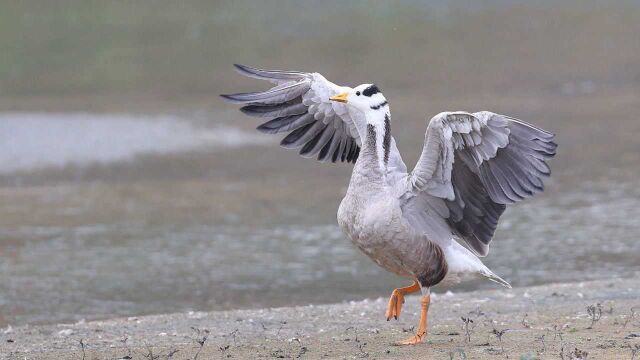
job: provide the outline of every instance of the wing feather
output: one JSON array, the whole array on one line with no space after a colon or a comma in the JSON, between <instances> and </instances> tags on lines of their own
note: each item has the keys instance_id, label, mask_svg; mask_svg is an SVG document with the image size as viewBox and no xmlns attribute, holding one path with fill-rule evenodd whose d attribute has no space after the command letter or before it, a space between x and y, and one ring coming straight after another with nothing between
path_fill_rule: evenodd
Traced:
<instances>
[{"instance_id":1,"label":"wing feather","mask_svg":"<svg viewBox=\"0 0 640 360\"><path fill-rule=\"evenodd\" d=\"M231 102L242 104L276 105L288 102L298 97L307 92L310 88L311 82L308 78L301 81L293 83L287 83L281 84L269 90L262 92L255 92L241 93L225 95L221 95L222 97Z\"/></svg>"},{"instance_id":2,"label":"wing feather","mask_svg":"<svg viewBox=\"0 0 640 360\"><path fill-rule=\"evenodd\" d=\"M304 114L307 112L307 107L299 101L294 103L289 102L270 106L256 105L249 105L243 106L240 110L245 114L250 116L259 117L273 117L273 118Z\"/></svg>"},{"instance_id":3,"label":"wing feather","mask_svg":"<svg viewBox=\"0 0 640 360\"><path fill-rule=\"evenodd\" d=\"M429 203L444 201L448 209L445 219L454 233L465 241L471 250L482 257L486 254L500 217L507 205L521 201L543 191L543 180L551 175L546 161L555 155L557 145L553 142L554 134L519 120L489 112L481 112L473 114L462 112L440 113L430 121L425 137L425 144L420 158L409 179L408 199L418 202Z\"/></svg>"},{"instance_id":4,"label":"wing feather","mask_svg":"<svg viewBox=\"0 0 640 360\"><path fill-rule=\"evenodd\" d=\"M272 134L291 131L295 130L306 125L312 124L314 122L313 115L304 113L306 114L292 115L283 117L279 117L262 124L257 127L257 131L258 130L264 133L268 133Z\"/></svg>"},{"instance_id":5,"label":"wing feather","mask_svg":"<svg viewBox=\"0 0 640 360\"><path fill-rule=\"evenodd\" d=\"M268 70L254 68L247 66L238 64L234 64L235 69L241 74L250 77L258 79L270 81L276 84L284 82L296 81L304 78L309 74L305 73L296 71Z\"/></svg>"},{"instance_id":6,"label":"wing feather","mask_svg":"<svg viewBox=\"0 0 640 360\"><path fill-rule=\"evenodd\" d=\"M265 91L221 95L226 101L245 105L239 110L250 116L271 119L257 126L258 131L271 134L288 133L281 141L281 146L290 149L298 149L302 157L315 157L321 161L339 161L355 162L358 156L360 140L358 129L364 127L362 118L351 117L344 104L329 101L329 97L347 89L332 83L319 74L294 71L264 70L236 64L235 68L242 75L271 82L276 85Z\"/></svg>"}]
</instances>

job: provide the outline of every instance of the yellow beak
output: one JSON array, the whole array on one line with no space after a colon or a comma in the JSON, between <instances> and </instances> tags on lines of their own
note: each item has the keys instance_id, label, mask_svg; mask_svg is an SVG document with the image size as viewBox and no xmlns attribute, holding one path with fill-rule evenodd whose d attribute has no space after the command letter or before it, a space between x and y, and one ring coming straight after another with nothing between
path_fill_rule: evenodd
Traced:
<instances>
[{"instance_id":1,"label":"yellow beak","mask_svg":"<svg viewBox=\"0 0 640 360\"><path fill-rule=\"evenodd\" d=\"M334 96L330 97L329 100L343 103L347 103L348 92L344 92Z\"/></svg>"}]
</instances>

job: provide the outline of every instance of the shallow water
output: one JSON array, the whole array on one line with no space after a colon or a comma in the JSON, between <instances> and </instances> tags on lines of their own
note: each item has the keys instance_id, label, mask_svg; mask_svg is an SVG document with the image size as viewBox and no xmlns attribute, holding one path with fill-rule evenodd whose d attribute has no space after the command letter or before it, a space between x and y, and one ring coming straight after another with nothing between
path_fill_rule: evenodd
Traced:
<instances>
[{"instance_id":1,"label":"shallow water","mask_svg":"<svg viewBox=\"0 0 640 360\"><path fill-rule=\"evenodd\" d=\"M0 113L1 134L33 141L15 141L1 151L0 200L0 324L52 322L188 310L209 310L331 302L388 295L391 289L407 282L381 270L353 247L336 226L335 212L348 180L350 166L318 164L276 147L274 139L250 131L250 121L234 122L240 117L227 112L216 114L217 120L198 114L167 115ZM622 176L600 179L571 166L556 168L557 164L571 164L564 155L551 165L557 171L543 196L506 210L485 263L515 286L635 275L639 273L640 191L633 177ZM453 291L494 286L486 281L465 284ZM574 155L580 146L565 140L567 152ZM624 153L624 144L602 151ZM407 142L417 147L421 139L417 136ZM421 121L403 126L424 127ZM598 161L600 167L612 165Z\"/></svg>"},{"instance_id":2,"label":"shallow water","mask_svg":"<svg viewBox=\"0 0 640 360\"><path fill-rule=\"evenodd\" d=\"M95 163L106 163L129 160L140 154L156 154L182 152L200 148L231 148L248 144L264 144L265 139L252 132L243 132L236 128L220 126L206 129L199 128L182 118L167 115L149 116L122 114L63 113L35 113L0 113L0 172L5 173L49 167L62 167L70 165L85 165Z\"/></svg>"}]
</instances>

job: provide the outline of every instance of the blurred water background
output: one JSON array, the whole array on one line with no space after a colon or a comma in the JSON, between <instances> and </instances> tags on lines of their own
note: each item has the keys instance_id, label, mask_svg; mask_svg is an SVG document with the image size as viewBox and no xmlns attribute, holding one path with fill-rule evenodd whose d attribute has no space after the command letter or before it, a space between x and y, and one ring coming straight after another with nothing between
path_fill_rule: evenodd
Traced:
<instances>
[{"instance_id":1,"label":"blurred water background","mask_svg":"<svg viewBox=\"0 0 640 360\"><path fill-rule=\"evenodd\" d=\"M477 1L473 2L401 1L221 1L91 2L0 1L0 325L42 323L191 310L211 310L333 302L383 296L407 281L384 272L354 248L336 226L335 213L348 183L351 166L316 163L277 147L278 139L253 131L257 123L218 98L217 94L262 89L266 85L240 77L231 70L234 62L257 66L322 72L329 80L348 85L376 82L391 102L394 135L410 169L420 154L427 119L443 110L491 110L521 118L557 133L558 157L551 163L554 174L543 196L506 210L485 263L515 286L639 275L640 269L640 119L640 4L634 1ZM462 286L453 291L494 286L480 281Z\"/></svg>"}]
</instances>

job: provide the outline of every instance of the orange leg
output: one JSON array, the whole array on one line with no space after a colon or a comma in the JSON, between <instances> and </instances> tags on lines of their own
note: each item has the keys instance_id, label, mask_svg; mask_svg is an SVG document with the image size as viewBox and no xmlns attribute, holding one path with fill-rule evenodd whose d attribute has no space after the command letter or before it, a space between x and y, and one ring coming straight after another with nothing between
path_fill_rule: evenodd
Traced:
<instances>
[{"instance_id":1,"label":"orange leg","mask_svg":"<svg viewBox=\"0 0 640 360\"><path fill-rule=\"evenodd\" d=\"M397 320L400 314L402 306L404 302L404 296L408 294L414 293L420 290L420 286L418 282L414 281L413 285L407 287L395 289L393 291L388 304L388 308L385 314L388 322L392 317Z\"/></svg>"},{"instance_id":2,"label":"orange leg","mask_svg":"<svg viewBox=\"0 0 640 360\"><path fill-rule=\"evenodd\" d=\"M404 340L397 343L397 345L414 345L419 343L423 341L426 336L427 324L427 320L428 310L430 302L430 295L426 295L421 297L421 313L419 325L415 335L409 338Z\"/></svg>"}]
</instances>

